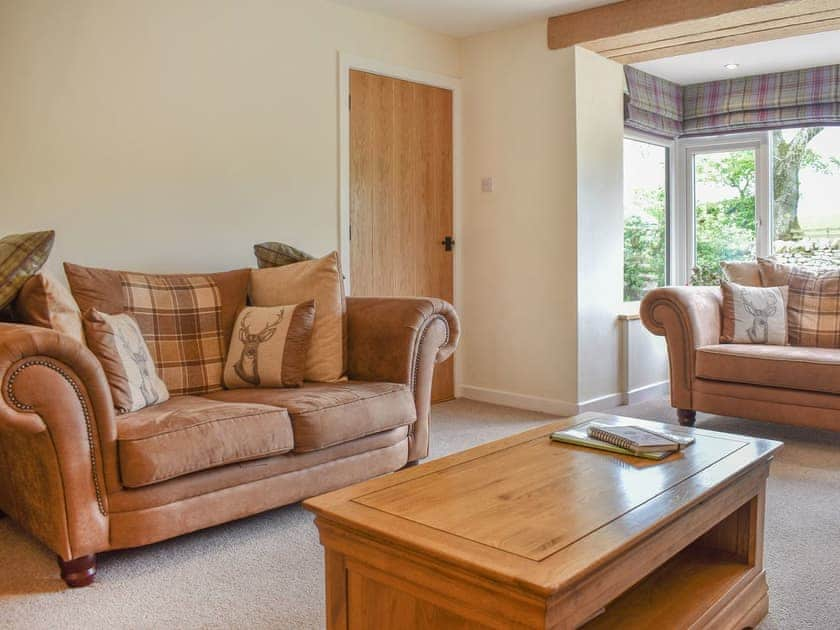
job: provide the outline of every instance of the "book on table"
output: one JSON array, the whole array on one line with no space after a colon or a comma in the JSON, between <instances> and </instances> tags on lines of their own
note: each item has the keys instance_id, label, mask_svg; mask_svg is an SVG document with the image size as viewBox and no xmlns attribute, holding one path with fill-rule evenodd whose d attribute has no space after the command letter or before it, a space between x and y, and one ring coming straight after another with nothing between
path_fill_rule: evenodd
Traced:
<instances>
[{"instance_id":1,"label":"book on table","mask_svg":"<svg viewBox=\"0 0 840 630\"><path fill-rule=\"evenodd\" d=\"M637 426L604 424L596 422L591 422L584 425L551 433L551 439L555 441L607 451L620 454L632 455L649 459L660 460L694 442L694 438L690 436L657 431Z\"/></svg>"}]
</instances>

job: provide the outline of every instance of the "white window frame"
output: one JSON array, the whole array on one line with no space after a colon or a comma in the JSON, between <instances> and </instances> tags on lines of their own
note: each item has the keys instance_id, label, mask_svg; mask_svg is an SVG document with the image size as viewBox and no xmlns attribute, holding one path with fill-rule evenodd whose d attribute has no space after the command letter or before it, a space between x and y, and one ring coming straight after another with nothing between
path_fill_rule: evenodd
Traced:
<instances>
[{"instance_id":1,"label":"white window frame","mask_svg":"<svg viewBox=\"0 0 840 630\"><path fill-rule=\"evenodd\" d=\"M676 242L677 234L675 230L676 175L677 142L663 137L631 129L625 128L623 138L666 148L666 241L666 285L675 284L678 273L674 246ZM626 305L638 305L640 301L628 301Z\"/></svg>"},{"instance_id":2,"label":"white window frame","mask_svg":"<svg viewBox=\"0 0 840 630\"><path fill-rule=\"evenodd\" d=\"M769 256L772 252L773 219L772 214L772 191L773 187L771 157L772 140L770 132L753 132L694 138L684 138L676 141L676 190L674 209L674 234L672 264L676 265L670 282L680 285L688 284L695 259L694 173L693 168L695 156L699 154L743 150L754 150L756 155L756 251L759 256Z\"/></svg>"}]
</instances>

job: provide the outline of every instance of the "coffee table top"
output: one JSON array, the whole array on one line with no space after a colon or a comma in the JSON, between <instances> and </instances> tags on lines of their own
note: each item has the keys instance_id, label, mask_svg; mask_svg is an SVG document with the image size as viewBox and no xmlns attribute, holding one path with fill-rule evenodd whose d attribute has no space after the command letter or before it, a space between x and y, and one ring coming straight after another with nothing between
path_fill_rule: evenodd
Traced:
<instances>
[{"instance_id":1,"label":"coffee table top","mask_svg":"<svg viewBox=\"0 0 840 630\"><path fill-rule=\"evenodd\" d=\"M305 506L324 520L333 521L392 544L416 549L500 579L513 580L542 592L556 591L568 577L596 567L698 503L723 485L769 458L782 446L780 442L593 413L588 413L551 424L306 501ZM602 422L626 422L695 435L696 444L659 462L550 441L550 432L595 420Z\"/></svg>"}]
</instances>

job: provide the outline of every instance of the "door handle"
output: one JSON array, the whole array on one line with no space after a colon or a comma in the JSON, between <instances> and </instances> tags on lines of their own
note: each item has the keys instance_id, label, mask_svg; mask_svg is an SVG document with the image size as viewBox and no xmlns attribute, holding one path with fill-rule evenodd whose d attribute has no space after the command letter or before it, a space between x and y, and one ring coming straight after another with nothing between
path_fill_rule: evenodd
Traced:
<instances>
[{"instance_id":1,"label":"door handle","mask_svg":"<svg viewBox=\"0 0 840 630\"><path fill-rule=\"evenodd\" d=\"M441 243L444 247L446 251L452 251L455 242L452 236L447 235Z\"/></svg>"}]
</instances>

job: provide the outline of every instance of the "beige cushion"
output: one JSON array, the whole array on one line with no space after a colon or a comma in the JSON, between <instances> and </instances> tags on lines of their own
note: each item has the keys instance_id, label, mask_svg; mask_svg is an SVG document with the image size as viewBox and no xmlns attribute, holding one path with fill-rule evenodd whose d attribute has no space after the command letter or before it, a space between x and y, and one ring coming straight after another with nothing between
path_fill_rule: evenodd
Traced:
<instances>
[{"instance_id":1,"label":"beige cushion","mask_svg":"<svg viewBox=\"0 0 840 630\"><path fill-rule=\"evenodd\" d=\"M183 274L159 275L90 268L65 263L65 269L73 296L84 314L90 307L107 314L129 313L135 318L148 345L159 373L171 395L192 395L221 389L223 372L233 324L240 310L245 306L249 273L247 269L211 274Z\"/></svg>"},{"instance_id":2,"label":"beige cushion","mask_svg":"<svg viewBox=\"0 0 840 630\"><path fill-rule=\"evenodd\" d=\"M42 272L28 279L22 287L14 303L14 308L17 320L23 323L48 328L69 336L81 343L85 344L81 312L68 288L50 273Z\"/></svg>"},{"instance_id":3,"label":"beige cushion","mask_svg":"<svg viewBox=\"0 0 840 630\"><path fill-rule=\"evenodd\" d=\"M327 382L340 380L346 372L346 309L338 253L334 252L320 259L292 264L280 267L251 270L250 298L254 306L273 306L299 303L315 299L315 320L307 359L305 380Z\"/></svg>"},{"instance_id":4,"label":"beige cushion","mask_svg":"<svg viewBox=\"0 0 840 630\"><path fill-rule=\"evenodd\" d=\"M300 389L239 389L208 394L208 398L229 402L249 402L272 405L287 409L290 415L294 432L295 452L304 452L317 450L397 427L412 424L416 419L416 411L412 395L407 386L401 384L349 381L335 384L319 383L307 383Z\"/></svg>"},{"instance_id":5,"label":"beige cushion","mask_svg":"<svg viewBox=\"0 0 840 630\"><path fill-rule=\"evenodd\" d=\"M763 287L759 268L758 261L737 262L721 261L720 264L724 279L744 286L757 287Z\"/></svg>"},{"instance_id":6,"label":"beige cushion","mask_svg":"<svg viewBox=\"0 0 840 630\"><path fill-rule=\"evenodd\" d=\"M840 394L840 350L832 348L818 348L783 346L726 344L701 347L696 352L696 373L699 378L720 381L816 392Z\"/></svg>"},{"instance_id":7,"label":"beige cushion","mask_svg":"<svg viewBox=\"0 0 840 630\"><path fill-rule=\"evenodd\" d=\"M246 307L240 314L234 327L224 375L224 383L227 388L256 387L299 387L303 382L308 348L310 341L315 314L314 300L297 305L270 307Z\"/></svg>"},{"instance_id":8,"label":"beige cushion","mask_svg":"<svg viewBox=\"0 0 840 630\"><path fill-rule=\"evenodd\" d=\"M721 343L759 343L775 345L784 345L787 340L787 325L786 306L788 294L788 287L750 287L723 280L721 284L723 301L723 314Z\"/></svg>"},{"instance_id":9,"label":"beige cushion","mask_svg":"<svg viewBox=\"0 0 840 630\"><path fill-rule=\"evenodd\" d=\"M288 452L293 447L293 438L288 415L284 409L254 404L227 404L189 396L185 396L117 418L119 463L123 486L140 487L195 472L237 462L252 460Z\"/></svg>"},{"instance_id":10,"label":"beige cushion","mask_svg":"<svg viewBox=\"0 0 840 630\"><path fill-rule=\"evenodd\" d=\"M767 286L782 286L786 284L788 289L788 325L789 341L791 345L800 346L840 348L840 268L818 273L801 268L779 264L770 259L759 259L762 278Z\"/></svg>"},{"instance_id":11,"label":"beige cushion","mask_svg":"<svg viewBox=\"0 0 840 630\"><path fill-rule=\"evenodd\" d=\"M772 258L766 258L760 257L757 259L762 285L767 287L778 286L784 286L788 284L788 277L793 267L777 262Z\"/></svg>"},{"instance_id":12,"label":"beige cushion","mask_svg":"<svg viewBox=\"0 0 840 630\"><path fill-rule=\"evenodd\" d=\"M0 309L4 309L11 304L20 289L30 276L36 274L46 261L53 245L55 236L54 231L45 231L10 235L0 239Z\"/></svg>"},{"instance_id":13,"label":"beige cushion","mask_svg":"<svg viewBox=\"0 0 840 630\"><path fill-rule=\"evenodd\" d=\"M85 335L88 341L88 346L102 364L112 395L114 405L119 413L131 412L168 400L169 393L164 383L158 376L151 355L135 320L129 314L113 315L104 314L90 308L84 317Z\"/></svg>"}]
</instances>

